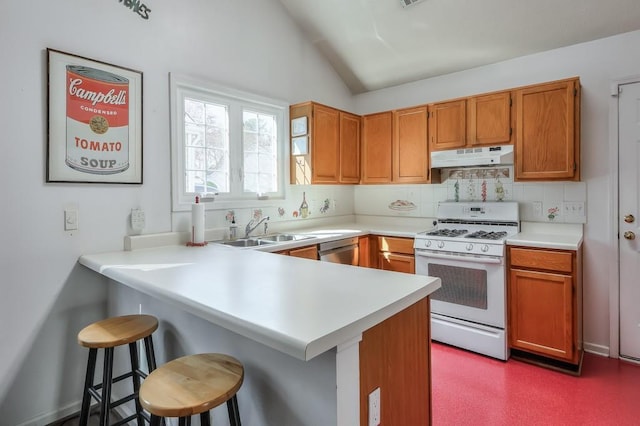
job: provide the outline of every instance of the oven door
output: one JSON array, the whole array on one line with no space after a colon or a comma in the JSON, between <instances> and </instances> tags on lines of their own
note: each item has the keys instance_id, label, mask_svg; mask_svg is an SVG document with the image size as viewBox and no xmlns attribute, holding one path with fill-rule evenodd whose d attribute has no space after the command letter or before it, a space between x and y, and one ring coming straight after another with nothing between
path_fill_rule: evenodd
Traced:
<instances>
[{"instance_id":1,"label":"oven door","mask_svg":"<svg viewBox=\"0 0 640 426\"><path fill-rule=\"evenodd\" d=\"M440 278L442 282L441 288L431 294L431 312L450 317L505 329L506 317L505 281L506 275L504 257L487 257L459 254L451 254L415 249L416 274L426 275Z\"/></svg>"}]
</instances>

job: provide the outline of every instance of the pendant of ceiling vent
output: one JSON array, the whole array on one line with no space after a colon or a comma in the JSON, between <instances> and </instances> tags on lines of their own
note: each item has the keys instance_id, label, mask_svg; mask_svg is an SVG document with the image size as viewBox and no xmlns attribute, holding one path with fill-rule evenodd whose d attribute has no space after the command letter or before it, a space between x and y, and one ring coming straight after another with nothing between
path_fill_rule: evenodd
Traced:
<instances>
[{"instance_id":1,"label":"pendant of ceiling vent","mask_svg":"<svg viewBox=\"0 0 640 426\"><path fill-rule=\"evenodd\" d=\"M425 0L400 0L401 4L402 4L403 8L406 8L414 5L418 3L420 3Z\"/></svg>"}]
</instances>

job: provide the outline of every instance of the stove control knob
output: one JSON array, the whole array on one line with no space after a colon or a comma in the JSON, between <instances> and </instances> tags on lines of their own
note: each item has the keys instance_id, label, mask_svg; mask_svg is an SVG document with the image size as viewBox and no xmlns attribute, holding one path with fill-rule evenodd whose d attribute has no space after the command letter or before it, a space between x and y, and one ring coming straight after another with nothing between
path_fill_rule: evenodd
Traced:
<instances>
[{"instance_id":1,"label":"stove control knob","mask_svg":"<svg viewBox=\"0 0 640 426\"><path fill-rule=\"evenodd\" d=\"M473 250L474 245L470 243L468 245L467 243L466 250L469 251Z\"/></svg>"},{"instance_id":2,"label":"stove control knob","mask_svg":"<svg viewBox=\"0 0 640 426\"><path fill-rule=\"evenodd\" d=\"M489 251L489 246L486 244L481 247L481 251L486 253L487 252Z\"/></svg>"},{"instance_id":3,"label":"stove control knob","mask_svg":"<svg viewBox=\"0 0 640 426\"><path fill-rule=\"evenodd\" d=\"M427 242L426 240L424 244L426 248L430 247L432 245L432 241L431 240L427 240Z\"/></svg>"},{"instance_id":4,"label":"stove control knob","mask_svg":"<svg viewBox=\"0 0 640 426\"><path fill-rule=\"evenodd\" d=\"M443 248L444 247L444 243L443 241L439 241L437 244L438 249L439 248Z\"/></svg>"}]
</instances>

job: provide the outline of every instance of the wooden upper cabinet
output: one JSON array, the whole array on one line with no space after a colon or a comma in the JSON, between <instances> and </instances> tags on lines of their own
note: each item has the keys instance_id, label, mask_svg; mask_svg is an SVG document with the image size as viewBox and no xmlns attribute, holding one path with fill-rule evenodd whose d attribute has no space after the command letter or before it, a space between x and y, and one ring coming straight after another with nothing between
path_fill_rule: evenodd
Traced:
<instances>
[{"instance_id":1,"label":"wooden upper cabinet","mask_svg":"<svg viewBox=\"0 0 640 426\"><path fill-rule=\"evenodd\" d=\"M335 109L315 104L313 108L312 130L310 143L311 147L312 163L312 183L337 183L339 180L340 154L339 137L339 111Z\"/></svg>"},{"instance_id":2,"label":"wooden upper cabinet","mask_svg":"<svg viewBox=\"0 0 640 426\"><path fill-rule=\"evenodd\" d=\"M516 91L516 105L517 117L515 155L516 161L515 180L580 180L579 166L580 152L579 146L580 100L580 86L578 78L549 83L526 87Z\"/></svg>"},{"instance_id":3,"label":"wooden upper cabinet","mask_svg":"<svg viewBox=\"0 0 640 426\"><path fill-rule=\"evenodd\" d=\"M513 143L513 138L515 122L515 114L512 114L512 93L509 91L471 97L467 99L467 146L509 144Z\"/></svg>"},{"instance_id":4,"label":"wooden upper cabinet","mask_svg":"<svg viewBox=\"0 0 640 426\"><path fill-rule=\"evenodd\" d=\"M359 183L360 179L360 134L361 118L356 115L343 112L340 112L340 166L339 183Z\"/></svg>"},{"instance_id":5,"label":"wooden upper cabinet","mask_svg":"<svg viewBox=\"0 0 640 426\"><path fill-rule=\"evenodd\" d=\"M290 106L290 119L303 117L307 118L308 151L303 154L297 154L293 147L294 136L292 136L291 175L291 184L322 184L355 183L359 182L360 164L359 154L360 134L360 116L348 113L323 105L312 102L305 103Z\"/></svg>"},{"instance_id":6,"label":"wooden upper cabinet","mask_svg":"<svg viewBox=\"0 0 640 426\"><path fill-rule=\"evenodd\" d=\"M392 179L392 153L393 149L392 134L392 111L385 112L362 116L362 171L361 183L389 183Z\"/></svg>"},{"instance_id":7,"label":"wooden upper cabinet","mask_svg":"<svg viewBox=\"0 0 640 426\"><path fill-rule=\"evenodd\" d=\"M430 150L439 150L459 148L466 146L466 99L437 103L429 105L429 146Z\"/></svg>"},{"instance_id":8,"label":"wooden upper cabinet","mask_svg":"<svg viewBox=\"0 0 640 426\"><path fill-rule=\"evenodd\" d=\"M427 134L427 106L398 110L393 112L393 181L399 183L426 183L428 180L428 157Z\"/></svg>"}]
</instances>

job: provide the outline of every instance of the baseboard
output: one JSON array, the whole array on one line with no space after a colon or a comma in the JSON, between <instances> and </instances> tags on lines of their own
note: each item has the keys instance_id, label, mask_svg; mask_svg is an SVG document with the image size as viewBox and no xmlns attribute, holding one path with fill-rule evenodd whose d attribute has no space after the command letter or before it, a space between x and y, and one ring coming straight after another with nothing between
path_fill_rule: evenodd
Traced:
<instances>
[{"instance_id":1,"label":"baseboard","mask_svg":"<svg viewBox=\"0 0 640 426\"><path fill-rule=\"evenodd\" d=\"M608 346L599 345L591 343L588 343L584 342L583 344L583 348L585 352L601 356L608 357L610 356L610 351Z\"/></svg>"},{"instance_id":2,"label":"baseboard","mask_svg":"<svg viewBox=\"0 0 640 426\"><path fill-rule=\"evenodd\" d=\"M81 402L77 401L52 412L38 416L16 426L37 426L48 425L51 423L57 422L58 420L67 418L71 417L75 414L79 413L81 406Z\"/></svg>"}]
</instances>

